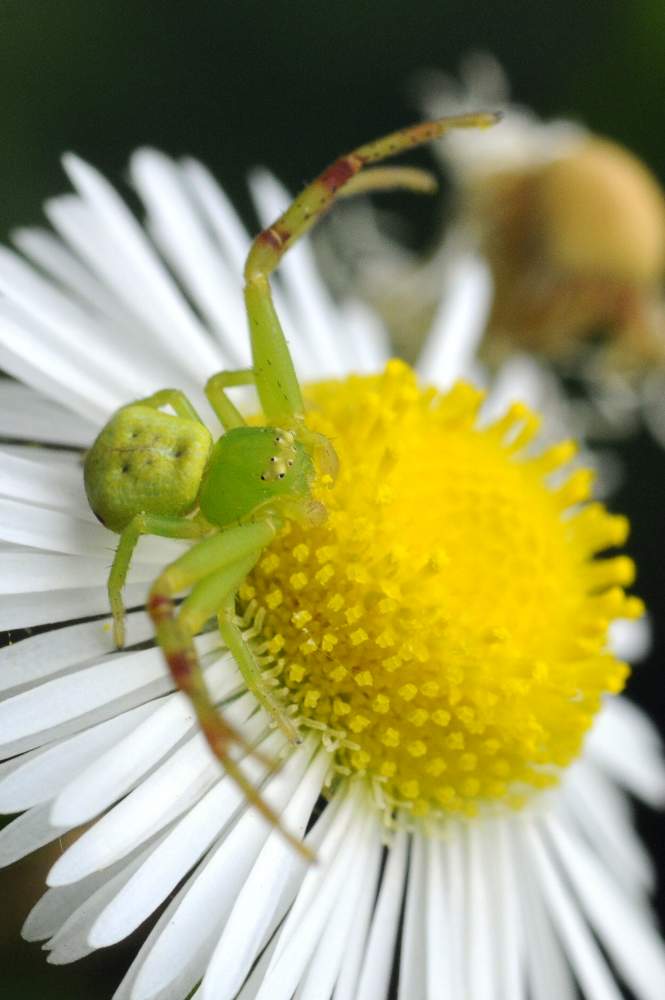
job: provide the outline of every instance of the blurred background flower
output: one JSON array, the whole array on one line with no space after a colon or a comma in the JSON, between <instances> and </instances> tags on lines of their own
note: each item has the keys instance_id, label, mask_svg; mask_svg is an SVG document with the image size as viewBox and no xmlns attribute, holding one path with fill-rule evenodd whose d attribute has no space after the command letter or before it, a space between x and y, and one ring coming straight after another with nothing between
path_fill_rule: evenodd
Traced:
<instances>
[{"instance_id":1,"label":"blurred background flower","mask_svg":"<svg viewBox=\"0 0 665 1000\"><path fill-rule=\"evenodd\" d=\"M342 264L327 258L340 284L360 289L382 314L396 344L408 356L420 346L440 305L453 293L460 253L476 253L487 272L489 309L478 347L491 370L512 361L511 370L521 363L523 380L529 372L537 402L554 403L550 370L569 382L576 379L588 400L566 415L582 436L620 437L636 430L642 418L661 444L665 441L665 193L654 174L629 150L569 119L540 120L532 111L510 103L508 80L497 60L487 53L464 57L458 79L434 70L419 74L414 90L425 114L438 115L465 108L500 107L504 120L486 138L472 134L453 135L448 143L438 145L441 163L451 181L453 208L449 219L441 219L440 237L428 254L418 254L389 239L391 221L369 205L351 207L335 222L333 247L341 251ZM565 408L568 386L562 384L558 409Z\"/></svg>"}]
</instances>

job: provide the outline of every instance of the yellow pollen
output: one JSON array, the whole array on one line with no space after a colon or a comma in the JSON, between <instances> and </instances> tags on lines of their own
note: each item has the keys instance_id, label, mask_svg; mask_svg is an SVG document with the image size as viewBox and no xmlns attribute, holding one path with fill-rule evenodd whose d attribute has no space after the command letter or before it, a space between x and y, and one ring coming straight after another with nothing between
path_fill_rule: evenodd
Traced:
<instances>
[{"instance_id":1,"label":"yellow pollen","mask_svg":"<svg viewBox=\"0 0 665 1000\"><path fill-rule=\"evenodd\" d=\"M315 498L325 505L328 519L314 526L289 521L240 590L240 612L261 631L256 643L304 728L330 732L339 772L376 778L389 806L400 805L418 816L457 813L471 817L482 805L498 800L513 809L553 782L575 758L604 696L620 691L629 671L607 648L608 627L613 618L641 616L643 604L623 591L634 579L634 565L625 555L598 556L625 542L629 524L589 499L593 476L584 468L562 476L576 449L567 441L534 456L532 442L539 421L523 406L516 406L491 426L479 426L480 391L461 383L446 394L420 388L409 367L392 361L382 375L320 384L308 389L308 427L333 439L340 458L340 474L333 487L315 484Z\"/></svg>"},{"instance_id":2,"label":"yellow pollen","mask_svg":"<svg viewBox=\"0 0 665 1000\"><path fill-rule=\"evenodd\" d=\"M339 640L336 636L328 632L324 633L321 644L321 647L324 652L331 652L337 644Z\"/></svg>"},{"instance_id":3,"label":"yellow pollen","mask_svg":"<svg viewBox=\"0 0 665 1000\"><path fill-rule=\"evenodd\" d=\"M292 615L291 620L296 629L303 629L312 619L312 613L305 609L301 609Z\"/></svg>"},{"instance_id":4,"label":"yellow pollen","mask_svg":"<svg viewBox=\"0 0 665 1000\"><path fill-rule=\"evenodd\" d=\"M379 694L374 700L372 704L373 711L379 714L385 714L389 712L390 708L390 700L385 694Z\"/></svg>"},{"instance_id":5,"label":"yellow pollen","mask_svg":"<svg viewBox=\"0 0 665 1000\"><path fill-rule=\"evenodd\" d=\"M288 676L288 682L294 684L299 684L304 679L306 672L303 666L299 664L292 664L289 669Z\"/></svg>"},{"instance_id":6,"label":"yellow pollen","mask_svg":"<svg viewBox=\"0 0 665 1000\"><path fill-rule=\"evenodd\" d=\"M283 602L283 595L281 589L275 589L268 593L265 598L265 604L270 609L275 609Z\"/></svg>"},{"instance_id":7,"label":"yellow pollen","mask_svg":"<svg viewBox=\"0 0 665 1000\"><path fill-rule=\"evenodd\" d=\"M335 573L334 567L329 562L315 574L315 578L316 582L323 586L324 586L331 580Z\"/></svg>"},{"instance_id":8,"label":"yellow pollen","mask_svg":"<svg viewBox=\"0 0 665 1000\"><path fill-rule=\"evenodd\" d=\"M372 673L368 670L363 670L356 674L354 680L359 687L368 687L372 686L374 682Z\"/></svg>"}]
</instances>

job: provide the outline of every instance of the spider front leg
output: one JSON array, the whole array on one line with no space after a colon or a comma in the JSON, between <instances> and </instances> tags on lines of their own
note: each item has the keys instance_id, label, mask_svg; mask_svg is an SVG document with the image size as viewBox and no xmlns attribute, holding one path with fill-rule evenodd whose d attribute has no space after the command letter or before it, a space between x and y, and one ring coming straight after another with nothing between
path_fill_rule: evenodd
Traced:
<instances>
[{"instance_id":1,"label":"spider front leg","mask_svg":"<svg viewBox=\"0 0 665 1000\"><path fill-rule=\"evenodd\" d=\"M234 659L248 688L269 715L274 719L291 744L300 744L302 740L295 724L286 712L265 681L250 645L246 640L236 622L235 607L235 593L227 595L223 606L218 612L218 623L221 636Z\"/></svg>"},{"instance_id":2,"label":"spider front leg","mask_svg":"<svg viewBox=\"0 0 665 1000\"><path fill-rule=\"evenodd\" d=\"M295 430L301 442L314 456L321 471L335 477L337 462L333 444L321 435L314 435L305 428L304 403L285 336L272 301L269 278L287 251L318 222L339 196L401 186L412 190L432 190L431 178L422 172L387 167L368 171L361 179L360 175L365 168L409 149L440 137L453 128L485 128L499 120L497 115L480 113L453 116L408 127L366 144L339 158L303 191L279 218L256 238L249 252L245 267L245 301L252 349L254 380L267 423Z\"/></svg>"},{"instance_id":3,"label":"spider front leg","mask_svg":"<svg viewBox=\"0 0 665 1000\"><path fill-rule=\"evenodd\" d=\"M162 572L151 588L147 606L156 628L157 641L162 649L175 683L190 699L200 726L213 752L229 775L240 787L250 804L257 808L270 824L278 828L292 845L303 855L310 856L300 840L284 829L277 815L265 801L230 756L228 750L230 744L237 743L258 759L263 759L235 728L229 725L218 712L210 697L192 638L214 613L227 606L238 587L259 558L264 546L275 537L277 526L269 517L262 521L229 529L196 545ZM189 586L194 588L177 615L173 596Z\"/></svg>"},{"instance_id":4,"label":"spider front leg","mask_svg":"<svg viewBox=\"0 0 665 1000\"><path fill-rule=\"evenodd\" d=\"M201 698L207 694L192 639L214 615L218 615L221 635L237 663L247 686L293 744L299 741L295 725L263 680L251 650L234 622L230 610L234 605L235 592L257 561L265 545L275 537L277 526L268 516L262 521L230 528L196 545L165 569L153 585L148 602L148 609L157 627L157 640L163 650L169 666L177 682L183 654L192 672L184 681L193 688L183 688L192 699L200 718L199 709L211 719L214 727L218 717L214 709ZM176 620L173 599L177 593L193 587L191 593L183 603ZM160 600L168 612L161 626L153 613L153 602L159 610Z\"/></svg>"}]
</instances>

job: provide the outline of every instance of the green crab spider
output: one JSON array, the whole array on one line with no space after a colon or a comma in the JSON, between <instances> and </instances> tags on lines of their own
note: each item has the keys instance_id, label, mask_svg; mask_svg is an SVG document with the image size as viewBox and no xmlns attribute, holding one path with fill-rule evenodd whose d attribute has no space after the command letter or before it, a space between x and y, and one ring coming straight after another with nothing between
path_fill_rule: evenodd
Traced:
<instances>
[{"instance_id":1,"label":"green crab spider","mask_svg":"<svg viewBox=\"0 0 665 1000\"><path fill-rule=\"evenodd\" d=\"M313 523L325 517L325 507L311 496L316 475L334 479L337 461L331 442L308 429L301 390L271 295L269 277L286 251L319 220L338 196L396 187L425 192L433 188L431 175L412 168L376 168L359 175L366 166L443 135L453 127L487 127L496 121L495 114L462 115L414 125L362 146L332 163L292 204L274 224L259 234L250 249L245 268L245 298L253 361L252 368L213 374L204 391L224 431L216 442L183 392L168 388L119 409L102 430L86 456L84 474L86 493L93 512L104 525L120 536L107 583L116 644L120 649L124 642L122 590L137 541L144 534L192 540L195 544L160 573L150 589L147 604L159 644L176 686L188 696L210 748L251 804L303 854L307 853L301 842L289 833L228 752L231 745L266 762L218 712L208 692L192 639L216 615L222 639L234 657L246 685L291 742L299 742L296 724L267 683L235 617L235 593L288 518ZM226 392L230 386L254 385L267 426L248 426ZM188 591L188 595L177 609L175 596Z\"/></svg>"}]
</instances>

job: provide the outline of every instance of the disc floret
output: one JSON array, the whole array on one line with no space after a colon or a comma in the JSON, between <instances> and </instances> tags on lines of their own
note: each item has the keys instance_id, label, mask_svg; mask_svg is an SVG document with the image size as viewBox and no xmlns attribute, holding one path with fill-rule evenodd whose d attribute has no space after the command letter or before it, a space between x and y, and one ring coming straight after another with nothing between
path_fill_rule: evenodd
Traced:
<instances>
[{"instance_id":1,"label":"disc floret","mask_svg":"<svg viewBox=\"0 0 665 1000\"><path fill-rule=\"evenodd\" d=\"M419 814L475 811L481 804L499 800L518 805L531 790L551 784L576 755L604 695L621 691L629 669L607 650L607 629L612 618L640 616L642 602L623 593L633 578L633 563L625 556L596 557L626 541L628 522L589 500L593 477L586 468L573 471L561 482L561 471L575 454L572 442L562 443L534 457L530 446L539 423L526 406L514 405L503 419L483 428L478 421L483 393L463 383L445 395L419 386L408 366L393 360L382 375L314 386L309 391L308 423L335 442L341 461L339 480L325 496L329 519L312 529L290 522L266 551L240 593L246 615L261 611L261 652L304 724L323 731L341 773L365 775L376 782L389 812L398 805Z\"/></svg>"}]
</instances>

